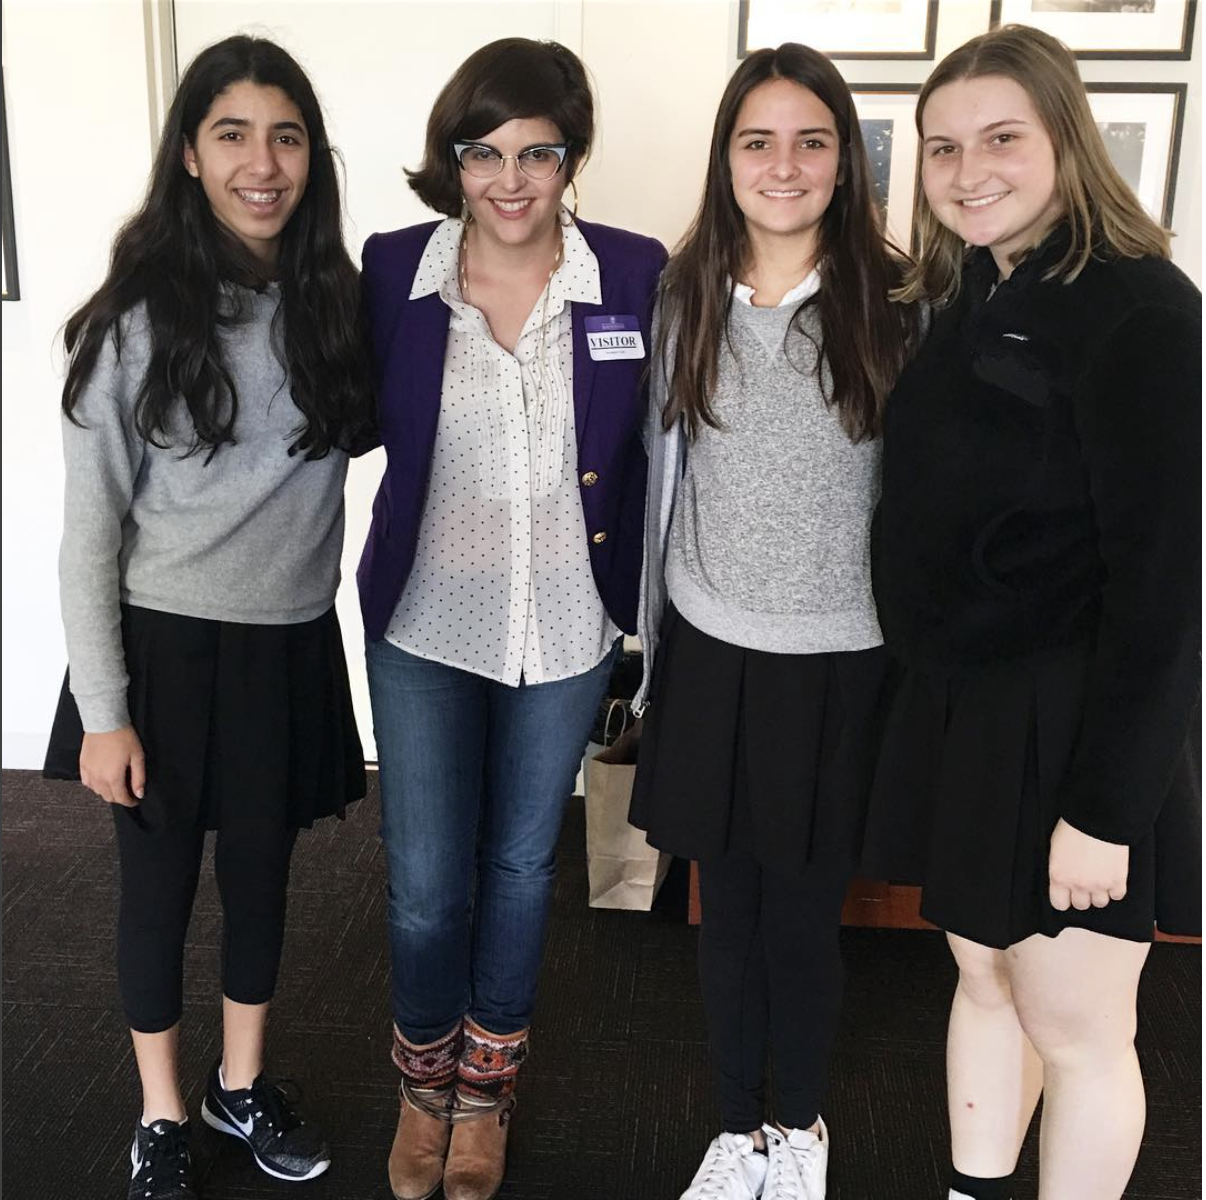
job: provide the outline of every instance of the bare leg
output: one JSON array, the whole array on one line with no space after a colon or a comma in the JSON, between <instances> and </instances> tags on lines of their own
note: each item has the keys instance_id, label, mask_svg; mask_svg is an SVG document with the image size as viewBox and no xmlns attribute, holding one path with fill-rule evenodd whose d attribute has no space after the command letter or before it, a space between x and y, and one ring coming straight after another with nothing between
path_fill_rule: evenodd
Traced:
<instances>
[{"instance_id":1,"label":"bare leg","mask_svg":"<svg viewBox=\"0 0 1206 1200\"><path fill-rule=\"evenodd\" d=\"M1043 1084L1042 1063L1022 1027L1016 1011L1003 952L948 934L948 942L961 972L952 1005L947 1042L947 1083L953 1166L963 1174L993 1179L1012 1173Z\"/></svg>"},{"instance_id":2,"label":"bare leg","mask_svg":"<svg viewBox=\"0 0 1206 1200\"><path fill-rule=\"evenodd\" d=\"M760 1132L754 1136L755 1146L759 1149L765 1149L765 1138ZM785 1126L776 1120L775 1127L787 1137L793 1131L791 1127ZM820 1120L819 1119L806 1129L807 1131L817 1135L820 1133Z\"/></svg>"},{"instance_id":3,"label":"bare leg","mask_svg":"<svg viewBox=\"0 0 1206 1200\"><path fill-rule=\"evenodd\" d=\"M179 1122L186 1118L186 1110L179 1086L177 1066L177 1053L179 1024L165 1031L156 1033L146 1033L130 1030L143 1094L143 1123L149 1125L154 1121L164 1119Z\"/></svg>"},{"instance_id":4,"label":"bare leg","mask_svg":"<svg viewBox=\"0 0 1206 1200\"><path fill-rule=\"evenodd\" d=\"M251 1005L238 1003L223 995L223 1076L226 1089L235 1090L249 1087L262 1070L265 1032L269 1003Z\"/></svg>"},{"instance_id":5,"label":"bare leg","mask_svg":"<svg viewBox=\"0 0 1206 1200\"><path fill-rule=\"evenodd\" d=\"M1034 935L1005 952L1018 1016L1044 1064L1045 1092L1041 1134L1039 1200L1119 1200L1131 1175L1146 1121L1144 1089L1134 1045L1138 980L1151 945L1111 937L1079 929L1066 929L1055 939Z\"/></svg>"}]
</instances>

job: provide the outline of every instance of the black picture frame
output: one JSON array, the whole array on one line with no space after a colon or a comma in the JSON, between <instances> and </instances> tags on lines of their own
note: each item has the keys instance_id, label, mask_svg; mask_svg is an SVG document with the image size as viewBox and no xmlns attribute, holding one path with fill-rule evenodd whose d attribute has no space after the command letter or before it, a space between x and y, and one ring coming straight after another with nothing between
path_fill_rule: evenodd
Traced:
<instances>
[{"instance_id":1,"label":"black picture frame","mask_svg":"<svg viewBox=\"0 0 1206 1200\"><path fill-rule=\"evenodd\" d=\"M935 56L936 37L939 0L926 0L923 45L914 50L889 51L875 50L869 51L843 47L832 48L821 45L813 47L831 59L858 60L932 61ZM758 0L739 0L738 58L743 59L754 49L760 48L749 46L749 25L751 4Z\"/></svg>"},{"instance_id":2,"label":"black picture frame","mask_svg":"<svg viewBox=\"0 0 1206 1200\"><path fill-rule=\"evenodd\" d=\"M1187 99L1188 85L1184 82L1090 82L1084 86L1092 104L1092 96L1116 94L1126 95L1171 96L1173 100L1173 111L1169 131L1167 154L1163 156L1164 175L1158 212L1151 212L1167 228L1171 228L1176 194L1176 188Z\"/></svg>"},{"instance_id":3,"label":"black picture frame","mask_svg":"<svg viewBox=\"0 0 1206 1200\"><path fill-rule=\"evenodd\" d=\"M0 300L20 300L20 291L12 194L3 71L0 66L0 209L0 241L2 245L2 287L0 291Z\"/></svg>"},{"instance_id":4,"label":"black picture frame","mask_svg":"<svg viewBox=\"0 0 1206 1200\"><path fill-rule=\"evenodd\" d=\"M875 83L855 82L850 85L868 156L872 179L877 194L881 191L885 146L877 144L872 126L890 116L893 124L888 153L891 159L883 205L886 231L897 246L911 253L916 252L916 233L912 221L915 199L920 186L921 148L915 125L916 104L921 87L920 83ZM897 103L876 110L876 102L893 101ZM900 122L904 122L904 139L897 137Z\"/></svg>"},{"instance_id":5,"label":"black picture frame","mask_svg":"<svg viewBox=\"0 0 1206 1200\"><path fill-rule=\"evenodd\" d=\"M1185 9L1179 24L1179 45L1165 47L1148 48L1120 45L1116 47L1086 46L1057 29L1050 29L1043 20L1024 20L1016 13L1009 13L1009 20L1045 28L1066 43L1078 60L1112 60L1185 61L1191 59L1193 31L1198 0L1182 0ZM1113 18L1132 15L1104 11L1061 14L1062 16L1085 17L1088 29L1092 28L1094 23L1108 22ZM990 30L1001 26L1005 0L992 0L990 10Z\"/></svg>"}]
</instances>

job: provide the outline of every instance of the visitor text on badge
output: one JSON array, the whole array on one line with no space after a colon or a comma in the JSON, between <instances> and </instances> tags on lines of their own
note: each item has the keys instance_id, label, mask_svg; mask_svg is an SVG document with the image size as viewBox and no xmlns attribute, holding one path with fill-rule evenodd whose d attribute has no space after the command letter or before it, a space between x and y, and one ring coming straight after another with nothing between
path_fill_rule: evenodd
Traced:
<instances>
[{"instance_id":1,"label":"visitor text on badge","mask_svg":"<svg viewBox=\"0 0 1206 1200\"><path fill-rule=\"evenodd\" d=\"M638 320L635 315L607 315L585 318L585 327L590 356L593 361L603 361L617 359L641 359L645 357L645 350Z\"/></svg>"}]
</instances>

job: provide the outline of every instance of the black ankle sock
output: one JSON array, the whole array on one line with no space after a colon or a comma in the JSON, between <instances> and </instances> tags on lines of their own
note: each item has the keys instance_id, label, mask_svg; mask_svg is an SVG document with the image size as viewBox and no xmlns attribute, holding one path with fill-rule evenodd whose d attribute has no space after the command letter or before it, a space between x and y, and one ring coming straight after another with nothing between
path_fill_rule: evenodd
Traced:
<instances>
[{"instance_id":1,"label":"black ankle sock","mask_svg":"<svg viewBox=\"0 0 1206 1200\"><path fill-rule=\"evenodd\" d=\"M1002 1177L988 1178L966 1176L952 1167L950 1187L953 1191L961 1193L976 1200L1011 1200L1013 1188L1014 1177L1013 1173Z\"/></svg>"}]
</instances>

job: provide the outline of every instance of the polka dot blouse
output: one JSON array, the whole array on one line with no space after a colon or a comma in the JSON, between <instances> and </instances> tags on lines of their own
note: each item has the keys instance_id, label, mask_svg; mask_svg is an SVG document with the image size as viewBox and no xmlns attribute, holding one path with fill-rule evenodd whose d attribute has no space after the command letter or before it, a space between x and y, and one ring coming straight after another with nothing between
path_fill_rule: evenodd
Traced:
<instances>
[{"instance_id":1,"label":"polka dot blouse","mask_svg":"<svg viewBox=\"0 0 1206 1200\"><path fill-rule=\"evenodd\" d=\"M439 417L429 486L414 564L386 633L387 640L406 651L510 685L550 682L585 672L599 663L619 633L602 604L593 577L577 478L577 447L574 417L571 301L601 304L599 263L575 225L564 227L564 259L549 284L548 304L539 299L524 326L512 355L494 340L483 313L460 299L458 253L463 224L451 217L434 230L415 275L410 300L437 292L451 311Z\"/></svg>"}]
</instances>

